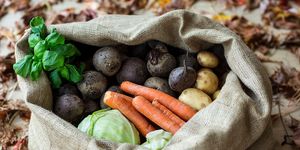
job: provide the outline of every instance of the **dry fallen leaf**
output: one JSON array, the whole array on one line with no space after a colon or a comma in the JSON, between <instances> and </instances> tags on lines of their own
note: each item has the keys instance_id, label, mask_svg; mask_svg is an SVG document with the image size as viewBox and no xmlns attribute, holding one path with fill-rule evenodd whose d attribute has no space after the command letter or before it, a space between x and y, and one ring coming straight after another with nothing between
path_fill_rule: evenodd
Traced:
<instances>
[{"instance_id":1,"label":"dry fallen leaf","mask_svg":"<svg viewBox=\"0 0 300 150\"><path fill-rule=\"evenodd\" d=\"M275 28L284 29L300 29L300 11L293 11L293 9L289 3L291 1L280 1L279 3L275 1L276 2L271 1L267 6L262 16L262 18L267 25L271 25L275 27Z\"/></svg>"},{"instance_id":2,"label":"dry fallen leaf","mask_svg":"<svg viewBox=\"0 0 300 150\"><path fill-rule=\"evenodd\" d=\"M264 28L260 25L254 24L249 22L246 18L237 16L233 16L231 20L225 21L225 26L237 33L250 48L255 51L259 51L264 54L268 53L269 49L278 47L279 43L277 37L276 37L266 29Z\"/></svg>"}]
</instances>

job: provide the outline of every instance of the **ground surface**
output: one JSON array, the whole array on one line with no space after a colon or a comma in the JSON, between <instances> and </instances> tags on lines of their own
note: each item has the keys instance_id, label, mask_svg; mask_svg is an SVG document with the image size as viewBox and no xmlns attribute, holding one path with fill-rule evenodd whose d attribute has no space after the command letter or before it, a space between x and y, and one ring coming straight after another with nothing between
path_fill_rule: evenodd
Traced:
<instances>
[{"instance_id":1,"label":"ground surface","mask_svg":"<svg viewBox=\"0 0 300 150\"><path fill-rule=\"evenodd\" d=\"M264 65L267 70L274 85L274 98L272 115L273 123L273 131L278 142L286 142L280 149L296 149L295 145L299 145L300 134L298 129L300 118L300 92L296 90L293 91L292 96L286 96L286 87L300 87L300 58L300 45L295 44L291 46L281 44L288 40L286 37L292 31L299 34L298 39L300 39L300 23L298 28L284 28L288 25L283 25L283 29L270 25L266 25L261 17L267 4L262 2L259 7L251 11L245 10L246 4L240 4L239 8L231 5L238 5L227 1L227 8L224 2L216 1L200 1L190 5L187 0L181 5L177 4L166 9L162 0L158 3L154 1L149 1L145 6L141 4L134 5L135 0L117 2L88 0L79 2L70 0L62 2L51 0L46 3L38 0L32 1L28 5L24 5L20 11L16 11L16 7L21 5L27 1L23 0L17 4L8 6L12 8L4 10L8 13L0 18L0 118L2 121L0 125L0 140L3 149L9 148L22 149L26 149L27 126L30 113L26 108L22 102L15 100L23 100L23 95L19 90L14 76L11 72L11 65L13 60L13 44L22 34L24 27L23 23L24 15L30 18L31 16L44 14L47 18L47 23L60 23L78 21L86 21L98 16L103 15L107 12L125 14L138 14L157 15L173 9L179 6L214 19L228 26L242 36L245 41L257 55ZM241 29L231 24L234 20L234 16L244 16L249 21L240 23ZM300 11L297 5L293 2L292 7L292 11L299 15ZM15 1L4 1L3 5L1 0L0 1L1 8L0 15L4 6ZM275 37L279 42L276 44L270 45ZM268 38L264 38L266 34L271 34ZM266 43L259 43L260 39ZM10 49L6 46L11 43ZM262 28L256 29L260 24ZM241 21L240 17L238 17L237 21ZM300 41L294 40L294 44ZM257 35L251 33L262 33ZM292 86L290 82L296 83ZM291 7L285 10L291 10ZM246 33L249 29L250 33Z\"/></svg>"}]
</instances>

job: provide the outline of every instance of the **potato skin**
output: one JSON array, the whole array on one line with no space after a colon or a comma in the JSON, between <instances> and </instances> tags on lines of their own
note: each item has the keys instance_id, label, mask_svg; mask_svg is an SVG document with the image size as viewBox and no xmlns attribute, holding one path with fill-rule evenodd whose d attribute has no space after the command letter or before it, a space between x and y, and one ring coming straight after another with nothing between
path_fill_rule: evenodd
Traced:
<instances>
[{"instance_id":1,"label":"potato skin","mask_svg":"<svg viewBox=\"0 0 300 150\"><path fill-rule=\"evenodd\" d=\"M73 122L79 120L82 115L84 112L84 105L83 100L81 100L78 96L70 94L67 94L60 96L56 101L54 108L54 113L63 119L69 122Z\"/></svg>"},{"instance_id":2,"label":"potato skin","mask_svg":"<svg viewBox=\"0 0 300 150\"><path fill-rule=\"evenodd\" d=\"M200 65L204 67L210 68L214 68L218 66L219 62L219 61L216 55L211 52L205 51L200 51L197 55L197 59Z\"/></svg>"},{"instance_id":3,"label":"potato skin","mask_svg":"<svg viewBox=\"0 0 300 150\"><path fill-rule=\"evenodd\" d=\"M185 89L181 94L178 99L184 103L188 105L197 110L200 110L204 108L209 105L212 101L210 97L206 94L200 90L195 88L187 88L189 89Z\"/></svg>"},{"instance_id":4,"label":"potato skin","mask_svg":"<svg viewBox=\"0 0 300 150\"><path fill-rule=\"evenodd\" d=\"M217 99L218 96L220 92L220 90L217 90L217 92L216 90L212 96L213 100Z\"/></svg>"},{"instance_id":5,"label":"potato skin","mask_svg":"<svg viewBox=\"0 0 300 150\"><path fill-rule=\"evenodd\" d=\"M148 77L148 73L146 65L144 61L139 58L133 57L128 59L123 63L123 64L121 68L117 74L116 77L119 84L120 82L120 84L124 81L130 81L139 84L143 84L147 78Z\"/></svg>"},{"instance_id":6,"label":"potato skin","mask_svg":"<svg viewBox=\"0 0 300 150\"><path fill-rule=\"evenodd\" d=\"M93 64L95 68L97 71L101 71L104 75L108 76L112 76L116 74L120 68L122 63L122 60L121 55L116 48L110 47L104 47L96 51L96 52L93 57Z\"/></svg>"},{"instance_id":7,"label":"potato skin","mask_svg":"<svg viewBox=\"0 0 300 150\"><path fill-rule=\"evenodd\" d=\"M68 83L66 84L65 84L59 88L58 92L58 96L65 95L63 94L68 94L79 95L79 92L77 88L75 88L77 87Z\"/></svg>"},{"instance_id":8,"label":"potato skin","mask_svg":"<svg viewBox=\"0 0 300 150\"><path fill-rule=\"evenodd\" d=\"M144 84L147 88L148 87L156 89L165 93L172 96L175 96L175 92L173 91L172 90L169 86L168 81L162 78L156 77L151 77L147 79Z\"/></svg>"},{"instance_id":9,"label":"potato skin","mask_svg":"<svg viewBox=\"0 0 300 150\"><path fill-rule=\"evenodd\" d=\"M94 100L100 98L103 93L104 93L107 86L107 81L106 77L99 72L95 71L88 71L83 74L83 80L76 85L84 98L85 99L90 99Z\"/></svg>"},{"instance_id":10,"label":"potato skin","mask_svg":"<svg viewBox=\"0 0 300 150\"><path fill-rule=\"evenodd\" d=\"M218 82L218 77L209 69L204 68L204 69L199 70L198 74L197 72L197 77L195 85L196 88L201 90L206 93L210 95L211 94L212 94L217 90L219 81Z\"/></svg>"}]
</instances>

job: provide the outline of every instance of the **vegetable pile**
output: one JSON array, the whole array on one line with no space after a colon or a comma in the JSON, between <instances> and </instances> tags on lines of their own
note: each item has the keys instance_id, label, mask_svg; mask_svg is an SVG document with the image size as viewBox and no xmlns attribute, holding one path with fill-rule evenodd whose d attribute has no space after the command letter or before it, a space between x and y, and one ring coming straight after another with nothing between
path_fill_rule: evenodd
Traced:
<instances>
[{"instance_id":1,"label":"vegetable pile","mask_svg":"<svg viewBox=\"0 0 300 150\"><path fill-rule=\"evenodd\" d=\"M48 35L46 27L42 18L36 17L31 22L31 33L28 39L30 53L14 65L15 72L22 77L28 77L32 80L38 80L42 71L46 72L51 81L55 98L53 112L60 117L78 127L83 132L97 139L103 139L121 143L141 144L141 142L145 142L142 146L152 149L162 149L176 132L199 111L207 106L218 97L223 81L229 68L223 54L223 46L215 45L206 50L201 50L197 53L189 53L184 50L169 46L159 41L148 41L139 45L129 46L120 44L120 45L107 46L99 48L78 43L65 43L65 38L53 28ZM90 49L90 51L81 54L79 50Z\"/></svg>"}]
</instances>

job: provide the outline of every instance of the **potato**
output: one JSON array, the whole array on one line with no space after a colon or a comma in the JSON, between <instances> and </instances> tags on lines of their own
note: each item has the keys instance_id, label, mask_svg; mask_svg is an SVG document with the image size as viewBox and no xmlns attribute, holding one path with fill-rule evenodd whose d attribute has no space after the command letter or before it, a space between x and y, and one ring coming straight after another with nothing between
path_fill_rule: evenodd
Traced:
<instances>
[{"instance_id":1,"label":"potato","mask_svg":"<svg viewBox=\"0 0 300 150\"><path fill-rule=\"evenodd\" d=\"M93 100L85 100L84 102L85 106L84 113L85 116L89 115L95 111L99 110L100 108L99 104L95 101Z\"/></svg>"},{"instance_id":2,"label":"potato","mask_svg":"<svg viewBox=\"0 0 300 150\"><path fill-rule=\"evenodd\" d=\"M63 94L68 94L79 95L79 92L77 88L75 88L77 87L68 83L66 84L65 84L59 88L58 92L58 96L65 95Z\"/></svg>"},{"instance_id":3,"label":"potato","mask_svg":"<svg viewBox=\"0 0 300 150\"><path fill-rule=\"evenodd\" d=\"M94 100L100 98L102 94L103 94L107 86L107 81L106 77L99 72L95 71L88 71L83 74L83 80L77 84L77 86L80 92L81 92L84 99L90 99Z\"/></svg>"},{"instance_id":4,"label":"potato","mask_svg":"<svg viewBox=\"0 0 300 150\"><path fill-rule=\"evenodd\" d=\"M120 69L122 60L121 55L116 48L110 47L104 47L96 51L96 52L93 57L93 64L95 68L97 71L101 71L104 75L108 76L112 76L116 74L118 71Z\"/></svg>"},{"instance_id":5,"label":"potato","mask_svg":"<svg viewBox=\"0 0 300 150\"><path fill-rule=\"evenodd\" d=\"M209 105L212 101L210 97L206 94L200 90L195 88L188 88L183 91L179 97L179 100L184 103L188 105L197 110L200 110Z\"/></svg>"},{"instance_id":6,"label":"potato","mask_svg":"<svg viewBox=\"0 0 300 150\"><path fill-rule=\"evenodd\" d=\"M219 61L216 55L210 52L206 51L200 51L197 55L197 59L200 65L204 67L210 68L214 68L218 66Z\"/></svg>"},{"instance_id":7,"label":"potato","mask_svg":"<svg viewBox=\"0 0 300 150\"><path fill-rule=\"evenodd\" d=\"M168 82L171 89L178 92L182 92L185 89L189 88L193 86L196 80L197 76L196 72L193 68L189 67L178 67L174 69L173 69L169 76Z\"/></svg>"},{"instance_id":8,"label":"potato","mask_svg":"<svg viewBox=\"0 0 300 150\"><path fill-rule=\"evenodd\" d=\"M216 90L218 91L214 92L213 96L212 97L214 101L218 96L220 92L220 90Z\"/></svg>"},{"instance_id":9,"label":"potato","mask_svg":"<svg viewBox=\"0 0 300 150\"><path fill-rule=\"evenodd\" d=\"M172 96L175 96L175 92L171 90L171 88L169 86L168 81L162 78L156 77L151 77L147 79L144 84L147 88L148 87L156 89L165 93Z\"/></svg>"},{"instance_id":10,"label":"potato","mask_svg":"<svg viewBox=\"0 0 300 150\"><path fill-rule=\"evenodd\" d=\"M204 69L206 68L202 69L197 73L197 77L195 85L195 87L201 90L207 94L212 94L217 90L218 86L218 77L209 69Z\"/></svg>"},{"instance_id":11,"label":"potato","mask_svg":"<svg viewBox=\"0 0 300 150\"><path fill-rule=\"evenodd\" d=\"M124 81L130 81L139 84L143 84L147 78L148 77L148 73L147 68L145 63L142 59L134 57L130 57L132 58L127 59L123 64L119 72L118 72L116 76L118 83L120 83L120 84Z\"/></svg>"},{"instance_id":12,"label":"potato","mask_svg":"<svg viewBox=\"0 0 300 150\"><path fill-rule=\"evenodd\" d=\"M78 120L82 115L84 112L84 102L78 96L70 94L66 94L61 96L56 100L56 102L54 106L54 113L63 119L70 122L74 122Z\"/></svg>"}]
</instances>

